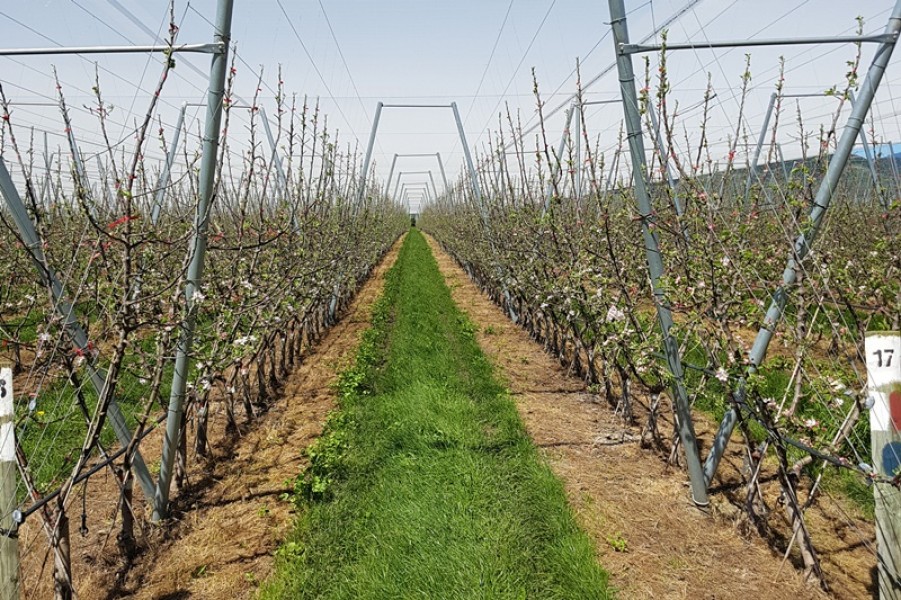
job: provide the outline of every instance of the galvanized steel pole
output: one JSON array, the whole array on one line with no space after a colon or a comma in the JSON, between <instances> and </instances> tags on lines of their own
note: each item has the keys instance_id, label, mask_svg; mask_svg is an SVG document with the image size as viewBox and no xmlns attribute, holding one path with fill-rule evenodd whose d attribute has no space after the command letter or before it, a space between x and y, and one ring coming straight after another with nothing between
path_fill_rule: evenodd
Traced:
<instances>
[{"instance_id":1,"label":"galvanized steel pole","mask_svg":"<svg viewBox=\"0 0 901 600\"><path fill-rule=\"evenodd\" d=\"M171 174L171 169L174 162L188 104L186 101L181 107L165 162L156 189L153 206L151 212L151 222L154 226L158 224L159 217L164 199L166 194L166 189L169 183Z\"/></svg>"},{"instance_id":2,"label":"galvanized steel pole","mask_svg":"<svg viewBox=\"0 0 901 600\"><path fill-rule=\"evenodd\" d=\"M478 206L481 220L489 245L496 254L494 242L490 234L490 225L487 210L482 195L481 187L478 178L478 173L474 166L470 149L467 142L463 125L456 102L452 102L451 104L458 130L467 166L470 176L472 189ZM495 266L507 305L507 312L514 323L518 323L518 316L513 307L512 298L503 279L503 268L498 264Z\"/></svg>"},{"instance_id":3,"label":"galvanized steel pole","mask_svg":"<svg viewBox=\"0 0 901 600\"><path fill-rule=\"evenodd\" d=\"M398 155L396 152L393 157L390 169L388 178L386 182L384 195L388 196L390 189L390 185L396 165L398 157Z\"/></svg>"},{"instance_id":4,"label":"galvanized steel pole","mask_svg":"<svg viewBox=\"0 0 901 600\"><path fill-rule=\"evenodd\" d=\"M438 161L439 167L444 185L444 192L447 193L451 190L450 189L446 175L445 169L443 163L440 153L435 153Z\"/></svg>"},{"instance_id":5,"label":"galvanized steel pole","mask_svg":"<svg viewBox=\"0 0 901 600\"><path fill-rule=\"evenodd\" d=\"M744 204L747 205L750 195L750 191L754 180L758 177L758 173L757 169L762 148L765 141L766 134L774 108L777 97L777 93L773 92L770 97L768 106L757 142L753 156L750 162L744 200Z\"/></svg>"},{"instance_id":6,"label":"galvanized steel pole","mask_svg":"<svg viewBox=\"0 0 901 600\"><path fill-rule=\"evenodd\" d=\"M428 173L431 184L436 198L438 197L437 187L436 186L434 178L433 173L430 169Z\"/></svg>"},{"instance_id":7,"label":"galvanized steel pole","mask_svg":"<svg viewBox=\"0 0 901 600\"><path fill-rule=\"evenodd\" d=\"M881 192L881 188L876 167L875 160L866 136L866 132L861 128L859 137L874 185L874 192L884 209L888 209L888 201ZM848 90L848 98L852 106L856 103L856 98L853 90Z\"/></svg>"},{"instance_id":8,"label":"galvanized steel pole","mask_svg":"<svg viewBox=\"0 0 901 600\"><path fill-rule=\"evenodd\" d=\"M702 507L709 503L695 435L688 396L685 388L683 372L678 343L671 333L673 321L665 291L660 282L665 273L660 253L657 235L651 228L654 222L653 210L646 182L647 168L632 60L622 49L629 41L624 0L609 0L610 14L613 35L617 53L617 63L632 165L634 189L641 219L641 224L656 310L663 338L664 349L671 374L678 429L686 459L693 501Z\"/></svg>"},{"instance_id":9,"label":"galvanized steel pole","mask_svg":"<svg viewBox=\"0 0 901 600\"><path fill-rule=\"evenodd\" d=\"M543 214L549 212L553 196L554 187L553 182L554 178L559 176L562 169L562 157L565 147L566 141L570 134L570 130L575 104L572 104L565 113L564 127L555 157L556 163L549 168L549 179L545 194L546 198L543 210Z\"/></svg>"},{"instance_id":10,"label":"galvanized steel pole","mask_svg":"<svg viewBox=\"0 0 901 600\"><path fill-rule=\"evenodd\" d=\"M197 312L195 294L202 284L209 217L215 189L215 178L227 67L233 8L233 0L219 0L215 24L215 42L221 45L220 51L212 56L207 104L207 116L203 138L198 201L191 259L188 269L185 290L185 314L176 348L176 356L159 477L154 498L153 521L158 522L168 515L170 486L172 478L175 456L179 443L184 412L184 403L189 367L190 355Z\"/></svg>"},{"instance_id":11,"label":"galvanized steel pole","mask_svg":"<svg viewBox=\"0 0 901 600\"><path fill-rule=\"evenodd\" d=\"M278 154L276 143L264 108L260 107L260 114L266 136L272 152L272 161L275 167L279 182L280 191L284 199L287 195L287 178L280 158ZM292 222L293 225L297 224Z\"/></svg>"},{"instance_id":12,"label":"galvanized steel pole","mask_svg":"<svg viewBox=\"0 0 901 600\"><path fill-rule=\"evenodd\" d=\"M465 160L470 178L471 187L480 212L481 217L486 225L488 217L485 211L482 194L477 172L474 165L470 149L467 142L463 125L456 103L452 101L451 105L460 138Z\"/></svg>"},{"instance_id":13,"label":"galvanized steel pole","mask_svg":"<svg viewBox=\"0 0 901 600\"><path fill-rule=\"evenodd\" d=\"M362 203L364 199L369 170L376 137L381 113L384 106L383 102L378 102L374 117L369 141L363 164L360 182L360 189L358 195L357 204L358 208Z\"/></svg>"},{"instance_id":14,"label":"galvanized steel pole","mask_svg":"<svg viewBox=\"0 0 901 600\"><path fill-rule=\"evenodd\" d=\"M582 106L578 102L574 105L575 111L573 118L574 126L574 135L572 136L573 144L573 155L574 161L573 170L573 198L578 202L581 198L581 147L582 115Z\"/></svg>"}]
</instances>

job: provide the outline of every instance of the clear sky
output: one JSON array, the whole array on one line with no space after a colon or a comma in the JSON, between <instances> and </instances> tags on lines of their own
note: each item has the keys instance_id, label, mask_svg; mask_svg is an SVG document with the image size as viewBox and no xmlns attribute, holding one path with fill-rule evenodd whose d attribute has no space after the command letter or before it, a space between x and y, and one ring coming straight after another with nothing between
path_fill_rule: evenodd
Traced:
<instances>
[{"instance_id":1,"label":"clear sky","mask_svg":"<svg viewBox=\"0 0 901 600\"><path fill-rule=\"evenodd\" d=\"M256 86L256 73L264 69L263 105L270 107L280 64L287 92L317 97L343 142L365 147L376 102L458 103L471 147L483 150L489 128L497 128L497 112L507 105L526 123L534 123L531 71L534 67L543 97L553 109L575 91L574 67L579 57L585 82L613 64L607 3L602 0L281 0L235 0L233 34L238 53L239 95L249 98ZM780 54L786 58L786 92L820 92L841 83L855 48L845 45L674 52L668 61L675 99L685 108L702 100L708 72L717 95L709 129L715 153L726 154L726 139L740 124L755 139L774 83ZM670 26L670 41L845 35L853 33L856 15L864 16L866 32L881 32L895 0L701 0ZM163 32L168 18L166 0L23 0L0 5L0 29L5 47L154 43L152 32ZM143 110L159 72L158 57L122 56L0 58L0 81L13 102L39 102L55 95L51 66L56 64L69 102L77 108L90 103L96 60L105 97L115 105L111 135L124 138ZM375 152L377 174L385 178L394 153L442 153L451 178L461 170L461 149L450 110L385 110ZM160 116L171 127L180 102L204 100L207 57L180 58L174 79L166 89ZM688 4L690 0L626 0L632 37L636 41ZM216 0L177 0L181 43L209 42ZM894 96L899 84L897 53L874 110L876 135L886 140L901 140ZM618 105L591 107L585 121L602 149L614 145L622 113ZM19 106L15 122L51 131L51 146L62 143L60 118L52 107ZM809 98L799 101L809 132L828 122L835 99ZM745 51L752 53L752 90L743 124L736 118ZM88 152L100 138L95 122L76 110L76 132ZM589 99L615 98L616 74L612 71L587 90ZM437 170L436 160L402 158L398 171ZM787 155L798 154L797 134L788 128L782 133ZM548 123L549 134L556 140L562 126L559 115ZM697 123L697 112L686 112L686 131ZM864 67L869 63L874 45L864 45ZM795 120L793 102L782 118ZM404 181L421 182L428 176L410 176ZM193 108L188 115L194 118L202 111ZM644 71L639 58L635 70Z\"/></svg>"}]
</instances>

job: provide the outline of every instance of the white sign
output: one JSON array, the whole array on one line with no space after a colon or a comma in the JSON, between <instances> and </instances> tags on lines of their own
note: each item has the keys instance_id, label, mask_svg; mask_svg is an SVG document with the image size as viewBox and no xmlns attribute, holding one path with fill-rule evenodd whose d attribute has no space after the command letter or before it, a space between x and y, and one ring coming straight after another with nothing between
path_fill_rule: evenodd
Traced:
<instances>
[{"instance_id":1,"label":"white sign","mask_svg":"<svg viewBox=\"0 0 901 600\"><path fill-rule=\"evenodd\" d=\"M3 364L0 368L0 461L7 462L12 462L16 460L15 449L13 377L11 367Z\"/></svg>"},{"instance_id":2,"label":"white sign","mask_svg":"<svg viewBox=\"0 0 901 600\"><path fill-rule=\"evenodd\" d=\"M867 334L865 348L868 379L868 393L873 403L870 413L870 430L893 432L901 430L901 399L898 395L901 391L896 389L893 395L893 385L901 385L901 332L875 332Z\"/></svg>"}]
</instances>

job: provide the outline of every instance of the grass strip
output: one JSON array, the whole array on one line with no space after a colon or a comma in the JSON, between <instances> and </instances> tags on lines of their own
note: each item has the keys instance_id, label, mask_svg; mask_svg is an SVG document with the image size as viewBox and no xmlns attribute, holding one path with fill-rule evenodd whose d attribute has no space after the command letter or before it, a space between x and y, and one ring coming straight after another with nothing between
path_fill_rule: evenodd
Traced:
<instances>
[{"instance_id":1,"label":"grass strip","mask_svg":"<svg viewBox=\"0 0 901 600\"><path fill-rule=\"evenodd\" d=\"M387 277L385 291L375 306L372 326L364 335L354 366L340 376L340 407L329 419L323 436L308 451L312 464L295 482L298 523L290 540L280 549L277 572L262 590L262 598L339 598L356 599L421 598L590 599L611 597L606 574L598 565L593 544L576 525L562 487L538 453L524 429L512 401L474 340L472 324L455 306L422 234L412 229Z\"/></svg>"}]
</instances>

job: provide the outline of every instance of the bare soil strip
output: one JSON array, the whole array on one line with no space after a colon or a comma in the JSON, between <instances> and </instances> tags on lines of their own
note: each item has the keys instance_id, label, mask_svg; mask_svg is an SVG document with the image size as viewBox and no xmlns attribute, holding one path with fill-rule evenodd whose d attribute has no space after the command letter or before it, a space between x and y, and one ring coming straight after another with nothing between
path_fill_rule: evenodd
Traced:
<instances>
[{"instance_id":1,"label":"bare soil strip","mask_svg":"<svg viewBox=\"0 0 901 600\"><path fill-rule=\"evenodd\" d=\"M373 303L381 295L385 274L395 261L400 247L399 241L374 271L370 280L363 286L340 322L327 332L319 344L287 379L282 395L234 448L224 449L212 440L217 454L228 453L209 465L208 471L192 473L193 479L206 478L209 482L193 499L193 506L175 527L168 540L154 540L158 545L142 554L130 572L126 584L111 596L110 575L103 576L103 556L80 556L96 563L81 577L76 578L81 599L120 597L165 600L195 598L209 600L253 598L258 586L272 571L274 552L290 531L294 520L291 503L278 499L286 489L285 481L296 476L304 467L303 451L321 432L326 416L334 408L336 395L333 385L337 372L352 360L363 332L368 326Z\"/></svg>"},{"instance_id":2,"label":"bare soil strip","mask_svg":"<svg viewBox=\"0 0 901 600\"><path fill-rule=\"evenodd\" d=\"M433 239L427 238L456 303L478 327L477 340L509 386L528 431L566 487L567 494L582 527L596 542L599 562L608 570L621 598L759 598L792 600L826 598L825 594L806 584L790 562L782 566L782 556L776 556L759 537L744 538L729 519L704 515L690 503L685 474L666 467L656 454L641 449L637 438L610 409L589 393L583 381L566 373L562 367L488 299ZM859 597L869 597L861 585ZM858 597L842 591L841 598Z\"/></svg>"}]
</instances>

